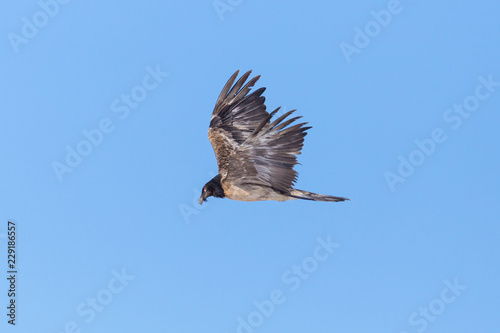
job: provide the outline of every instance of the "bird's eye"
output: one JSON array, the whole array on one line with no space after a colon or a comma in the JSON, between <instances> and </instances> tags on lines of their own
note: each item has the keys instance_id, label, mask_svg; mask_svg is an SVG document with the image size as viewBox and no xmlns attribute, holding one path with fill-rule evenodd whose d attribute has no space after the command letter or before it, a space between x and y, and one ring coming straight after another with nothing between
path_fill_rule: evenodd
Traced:
<instances>
[{"instance_id":1,"label":"bird's eye","mask_svg":"<svg viewBox=\"0 0 500 333\"><path fill-rule=\"evenodd\" d=\"M208 190L205 188L203 188L203 192L206 192Z\"/></svg>"}]
</instances>

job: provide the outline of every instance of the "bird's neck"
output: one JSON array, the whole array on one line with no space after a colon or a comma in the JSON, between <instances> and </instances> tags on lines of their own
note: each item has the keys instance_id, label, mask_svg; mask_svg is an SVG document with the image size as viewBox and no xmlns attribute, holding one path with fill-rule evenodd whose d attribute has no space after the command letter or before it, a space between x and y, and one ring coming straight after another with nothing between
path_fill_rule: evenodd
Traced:
<instances>
[{"instance_id":1,"label":"bird's neck","mask_svg":"<svg viewBox=\"0 0 500 333\"><path fill-rule=\"evenodd\" d=\"M221 182L221 178L220 174L218 174L209 182L213 189L214 189L214 193L213 196L215 197L224 198L225 196L224 190L223 190Z\"/></svg>"}]
</instances>

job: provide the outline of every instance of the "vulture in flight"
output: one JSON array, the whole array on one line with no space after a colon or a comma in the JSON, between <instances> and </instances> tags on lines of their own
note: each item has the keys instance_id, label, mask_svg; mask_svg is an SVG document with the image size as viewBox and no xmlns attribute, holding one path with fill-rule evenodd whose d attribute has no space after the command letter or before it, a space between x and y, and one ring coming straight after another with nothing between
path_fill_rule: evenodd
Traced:
<instances>
[{"instance_id":1,"label":"vulture in flight","mask_svg":"<svg viewBox=\"0 0 500 333\"><path fill-rule=\"evenodd\" d=\"M301 116L288 118L295 110L287 112L276 119L272 119L280 107L269 114L266 110L264 92L265 88L258 89L249 94L251 89L261 76L256 76L248 81L251 71L244 74L234 83L240 71L236 71L226 83L218 98L211 118L208 135L217 159L219 174L204 185L199 201L200 205L211 196L243 201L253 201L272 200L283 201L295 199L334 202L349 200L348 198L323 195L296 189L293 186L297 178L297 172L293 169L297 162L296 155L300 155L306 131L312 127L305 127L306 123L290 125Z\"/></svg>"}]
</instances>

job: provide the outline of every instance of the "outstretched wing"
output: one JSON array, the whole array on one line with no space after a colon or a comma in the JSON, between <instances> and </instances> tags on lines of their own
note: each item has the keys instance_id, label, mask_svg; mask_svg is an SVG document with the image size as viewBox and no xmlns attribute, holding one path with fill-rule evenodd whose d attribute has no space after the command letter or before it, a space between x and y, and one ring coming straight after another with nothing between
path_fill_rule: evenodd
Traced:
<instances>
[{"instance_id":1,"label":"outstretched wing","mask_svg":"<svg viewBox=\"0 0 500 333\"><path fill-rule=\"evenodd\" d=\"M269 186L276 190L285 194L289 194L297 177L297 172L293 169L297 161L296 156L301 153L306 132L310 127L304 127L305 123L288 126L296 120L302 117L299 116L289 119L285 119L296 110L290 111L270 123L270 118L278 112L279 108L270 114L267 118L263 119L261 123L240 146L233 150L229 158L228 173L225 181L230 182L235 185L244 187L245 184L251 184L265 186Z\"/></svg>"},{"instance_id":2,"label":"outstretched wing","mask_svg":"<svg viewBox=\"0 0 500 333\"><path fill-rule=\"evenodd\" d=\"M262 95L266 88L258 89L252 93L248 94L251 88L261 76L257 76L245 83L252 71L247 72L233 85L239 72L237 70L228 81L222 90L217 100L211 119L208 135L216 156L219 172L223 179L227 174L229 157L237 147L247 139L269 114L266 110L265 99Z\"/></svg>"}]
</instances>

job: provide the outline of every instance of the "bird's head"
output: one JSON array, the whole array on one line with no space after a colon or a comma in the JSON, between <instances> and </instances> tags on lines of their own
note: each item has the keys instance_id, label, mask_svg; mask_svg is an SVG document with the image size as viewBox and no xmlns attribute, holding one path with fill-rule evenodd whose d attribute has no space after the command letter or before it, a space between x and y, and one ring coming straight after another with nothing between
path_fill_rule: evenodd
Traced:
<instances>
[{"instance_id":1,"label":"bird's head","mask_svg":"<svg viewBox=\"0 0 500 333\"><path fill-rule=\"evenodd\" d=\"M199 199L199 204L201 204L206 201L208 197L212 196L220 198L224 198L225 196L224 191L221 185L220 179L220 175L217 175L211 180L205 184L202 190L201 195Z\"/></svg>"},{"instance_id":2,"label":"bird's head","mask_svg":"<svg viewBox=\"0 0 500 333\"><path fill-rule=\"evenodd\" d=\"M213 189L209 186L208 182L207 184L205 184L202 190L202 191L201 195L199 199L199 203L200 205L204 202L206 202L208 197L213 196Z\"/></svg>"}]
</instances>

